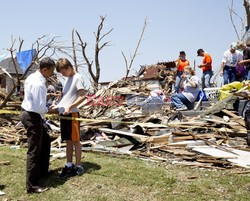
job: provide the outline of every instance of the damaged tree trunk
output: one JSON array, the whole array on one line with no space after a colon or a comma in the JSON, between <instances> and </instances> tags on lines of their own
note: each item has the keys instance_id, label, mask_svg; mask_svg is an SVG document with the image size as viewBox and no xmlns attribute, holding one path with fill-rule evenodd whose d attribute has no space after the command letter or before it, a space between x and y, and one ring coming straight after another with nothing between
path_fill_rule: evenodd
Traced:
<instances>
[{"instance_id":1,"label":"damaged tree trunk","mask_svg":"<svg viewBox=\"0 0 250 201\"><path fill-rule=\"evenodd\" d=\"M248 0L244 0L244 4L243 4L245 8L245 10L247 22L246 32L247 32L250 26L250 8L249 1Z\"/></svg>"},{"instance_id":2,"label":"damaged tree trunk","mask_svg":"<svg viewBox=\"0 0 250 201\"><path fill-rule=\"evenodd\" d=\"M101 33L103 29L104 23L106 16L100 16L101 20L97 30L97 33L93 33L95 34L96 41L95 42L95 68L93 71L93 65L92 67L93 61L89 61L86 52L87 43L83 41L78 31L77 30L75 31L79 39L81 48L82 48L82 53L83 57L86 62L88 69L88 71L92 79L93 83L93 87L95 92L98 90L98 86L100 75L101 67L100 69L99 54L100 52L104 47L109 45L109 41L102 44L100 44L101 40L110 33L113 29L111 29L107 32L102 35L101 34Z\"/></svg>"}]
</instances>

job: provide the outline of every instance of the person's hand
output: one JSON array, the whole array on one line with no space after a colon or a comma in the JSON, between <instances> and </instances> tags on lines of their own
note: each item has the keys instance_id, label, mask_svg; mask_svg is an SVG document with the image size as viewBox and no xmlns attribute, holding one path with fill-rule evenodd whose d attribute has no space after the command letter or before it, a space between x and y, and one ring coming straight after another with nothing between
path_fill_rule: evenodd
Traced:
<instances>
[{"instance_id":1,"label":"person's hand","mask_svg":"<svg viewBox=\"0 0 250 201\"><path fill-rule=\"evenodd\" d=\"M51 98L53 93L47 93L47 98Z\"/></svg>"},{"instance_id":2,"label":"person's hand","mask_svg":"<svg viewBox=\"0 0 250 201\"><path fill-rule=\"evenodd\" d=\"M65 108L64 113L63 111L63 115L67 115L70 114L70 108Z\"/></svg>"},{"instance_id":3,"label":"person's hand","mask_svg":"<svg viewBox=\"0 0 250 201\"><path fill-rule=\"evenodd\" d=\"M57 107L55 106L57 105L52 104L49 108L48 113L51 114L58 114L59 112Z\"/></svg>"},{"instance_id":4,"label":"person's hand","mask_svg":"<svg viewBox=\"0 0 250 201\"><path fill-rule=\"evenodd\" d=\"M220 76L223 76L223 70L220 71Z\"/></svg>"},{"instance_id":5,"label":"person's hand","mask_svg":"<svg viewBox=\"0 0 250 201\"><path fill-rule=\"evenodd\" d=\"M242 61L239 61L238 64L243 65L245 63L242 59Z\"/></svg>"},{"instance_id":6,"label":"person's hand","mask_svg":"<svg viewBox=\"0 0 250 201\"><path fill-rule=\"evenodd\" d=\"M52 105L48 108L52 110L56 109L56 105L52 104Z\"/></svg>"},{"instance_id":7,"label":"person's hand","mask_svg":"<svg viewBox=\"0 0 250 201\"><path fill-rule=\"evenodd\" d=\"M182 79L185 79L186 77L187 76L183 73L181 76Z\"/></svg>"},{"instance_id":8,"label":"person's hand","mask_svg":"<svg viewBox=\"0 0 250 201\"><path fill-rule=\"evenodd\" d=\"M199 68L202 68L202 66L200 65L196 66Z\"/></svg>"}]
</instances>

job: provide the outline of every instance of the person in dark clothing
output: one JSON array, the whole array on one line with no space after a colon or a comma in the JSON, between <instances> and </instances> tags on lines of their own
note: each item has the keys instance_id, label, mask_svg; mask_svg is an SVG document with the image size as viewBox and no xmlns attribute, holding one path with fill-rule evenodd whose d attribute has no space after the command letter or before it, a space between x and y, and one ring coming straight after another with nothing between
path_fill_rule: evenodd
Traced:
<instances>
[{"instance_id":1,"label":"person in dark clothing","mask_svg":"<svg viewBox=\"0 0 250 201\"><path fill-rule=\"evenodd\" d=\"M237 42L237 45L238 49L244 50L243 51L243 60L239 61L240 66L241 65L244 65L245 69L245 78L246 80L250 80L250 40L245 44L241 41Z\"/></svg>"},{"instance_id":2,"label":"person in dark clothing","mask_svg":"<svg viewBox=\"0 0 250 201\"><path fill-rule=\"evenodd\" d=\"M245 117L244 118L247 131L247 140L246 138L248 146L250 146L250 107L249 103L248 103L245 110Z\"/></svg>"},{"instance_id":3,"label":"person in dark clothing","mask_svg":"<svg viewBox=\"0 0 250 201\"><path fill-rule=\"evenodd\" d=\"M44 177L48 175L49 171L50 144L50 138L45 128L43 123L43 119L45 114L48 110L46 106L47 91L46 82L46 78L52 76L55 68L55 62L49 58L45 58L40 61L40 69L28 76L25 81L24 88L24 99L21 105L23 111L20 117L22 123L26 129L27 133L28 141L28 147L26 165L26 185L27 193L41 193L49 189L48 188L39 186L39 180Z\"/></svg>"}]
</instances>

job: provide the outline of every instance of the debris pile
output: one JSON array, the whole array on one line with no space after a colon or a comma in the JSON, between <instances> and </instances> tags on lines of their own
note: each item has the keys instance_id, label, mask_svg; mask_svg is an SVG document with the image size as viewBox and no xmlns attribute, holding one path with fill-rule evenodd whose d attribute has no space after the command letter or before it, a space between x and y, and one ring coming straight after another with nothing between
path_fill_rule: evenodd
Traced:
<instances>
[{"instance_id":1,"label":"debris pile","mask_svg":"<svg viewBox=\"0 0 250 201\"><path fill-rule=\"evenodd\" d=\"M210 102L210 107L205 108L195 111L176 112L170 108L169 101L170 83L173 82L175 71L171 70L173 64L163 62L156 65L159 68L169 71L169 74L164 81L167 87L164 86L158 90L163 91L165 96L158 95L153 96L152 92L144 82L139 84L134 81L139 79L145 78L153 73L152 66L145 68L145 73L142 69L140 74L135 78L113 82L108 86L101 89L94 94L89 94L84 102L79 106L80 112L82 149L86 151L94 151L117 154L126 154L145 159L163 162L169 164L175 164L199 167L214 168L220 169L237 167L250 168L250 152L246 142L247 134L244 119L233 110L233 105L239 97L232 95L222 101L216 101ZM18 122L18 117L5 115L1 115L1 122L0 143L6 143L18 145L24 145L27 139L24 128L16 126ZM53 138L52 147L60 149L65 147L65 143L61 143L58 119L51 119L47 122L50 133ZM161 70L155 70L160 75ZM156 97L157 101L150 101ZM154 104L158 104L156 108Z\"/></svg>"}]
</instances>

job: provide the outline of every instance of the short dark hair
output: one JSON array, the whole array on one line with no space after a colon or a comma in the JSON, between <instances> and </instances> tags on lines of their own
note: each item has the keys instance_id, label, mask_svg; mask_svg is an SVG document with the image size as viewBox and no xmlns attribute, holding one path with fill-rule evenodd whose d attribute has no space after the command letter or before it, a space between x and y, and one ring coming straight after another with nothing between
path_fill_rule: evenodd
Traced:
<instances>
[{"instance_id":1,"label":"short dark hair","mask_svg":"<svg viewBox=\"0 0 250 201\"><path fill-rule=\"evenodd\" d=\"M185 51L180 51L179 55L180 54L182 54L186 55Z\"/></svg>"},{"instance_id":2,"label":"short dark hair","mask_svg":"<svg viewBox=\"0 0 250 201\"><path fill-rule=\"evenodd\" d=\"M200 48L200 49L197 50L197 55L198 57L200 53L204 52L204 50Z\"/></svg>"},{"instance_id":3,"label":"short dark hair","mask_svg":"<svg viewBox=\"0 0 250 201\"><path fill-rule=\"evenodd\" d=\"M47 68L48 69L55 68L55 64L56 65L54 61L48 57L46 57L42 59L39 64L40 69Z\"/></svg>"}]
</instances>

